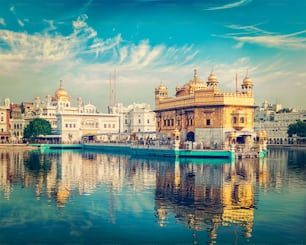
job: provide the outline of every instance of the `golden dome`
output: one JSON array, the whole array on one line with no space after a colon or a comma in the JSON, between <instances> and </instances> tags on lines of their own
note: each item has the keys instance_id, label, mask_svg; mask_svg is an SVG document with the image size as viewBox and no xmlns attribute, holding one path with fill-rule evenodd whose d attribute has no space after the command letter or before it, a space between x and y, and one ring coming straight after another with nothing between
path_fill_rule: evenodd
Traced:
<instances>
[{"instance_id":1,"label":"golden dome","mask_svg":"<svg viewBox=\"0 0 306 245\"><path fill-rule=\"evenodd\" d=\"M194 72L194 76L193 79L189 80L189 82L184 84L183 87L176 87L176 96L184 96L189 94L193 94L195 91L200 90L208 87L202 81L202 80L199 79L197 75L197 71L195 68Z\"/></svg>"},{"instance_id":2,"label":"golden dome","mask_svg":"<svg viewBox=\"0 0 306 245\"><path fill-rule=\"evenodd\" d=\"M211 73L208 78L208 81L211 82L217 82L217 78L215 74Z\"/></svg>"},{"instance_id":3,"label":"golden dome","mask_svg":"<svg viewBox=\"0 0 306 245\"><path fill-rule=\"evenodd\" d=\"M62 81L60 81L60 87L55 91L54 100L57 101L70 101L70 96L69 96L67 91L62 87Z\"/></svg>"},{"instance_id":4,"label":"golden dome","mask_svg":"<svg viewBox=\"0 0 306 245\"><path fill-rule=\"evenodd\" d=\"M156 88L156 90L167 90L167 86L166 88L162 83L162 81L159 86L159 87Z\"/></svg>"},{"instance_id":5,"label":"golden dome","mask_svg":"<svg viewBox=\"0 0 306 245\"><path fill-rule=\"evenodd\" d=\"M218 90L218 81L216 76L212 71L208 77L208 81L206 83L208 88L212 88L214 91L217 90Z\"/></svg>"},{"instance_id":6,"label":"golden dome","mask_svg":"<svg viewBox=\"0 0 306 245\"><path fill-rule=\"evenodd\" d=\"M252 85L252 79L251 81L250 77L246 76L243 81L243 84L246 85Z\"/></svg>"}]
</instances>

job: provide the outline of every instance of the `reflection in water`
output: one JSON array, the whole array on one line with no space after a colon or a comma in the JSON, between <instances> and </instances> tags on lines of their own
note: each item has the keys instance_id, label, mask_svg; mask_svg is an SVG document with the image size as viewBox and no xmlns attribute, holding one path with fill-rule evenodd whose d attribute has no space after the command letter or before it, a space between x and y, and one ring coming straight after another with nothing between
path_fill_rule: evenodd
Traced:
<instances>
[{"instance_id":1,"label":"reflection in water","mask_svg":"<svg viewBox=\"0 0 306 245\"><path fill-rule=\"evenodd\" d=\"M143 159L120 155L101 154L93 152L51 150L43 153L39 151L28 151L20 149L0 149L0 193L4 192L4 198L9 200L15 186L19 185L27 189L33 190L37 200L45 199L50 203L55 203L61 210L73 198L83 195L89 195L95 192L99 186L108 186L109 193L108 206L108 216L111 223L116 224L116 195L126 188L140 193L145 189L154 189L155 220L162 229L170 224L172 217L187 228L193 231L193 239L196 243L196 232L207 232L207 243L212 244L217 240L220 227L234 227L234 236L237 240L242 235L247 242L252 237L254 222L255 211L258 205L258 188L264 191L271 189L279 191L283 184L289 185L287 176L299 173L297 177L305 186L305 152L276 150L269 153L269 160L245 159L230 163L219 160L210 159L198 162L185 160ZM286 165L292 160L300 163L292 169ZM295 182L298 186L301 182Z\"/></svg>"},{"instance_id":2,"label":"reflection in water","mask_svg":"<svg viewBox=\"0 0 306 245\"><path fill-rule=\"evenodd\" d=\"M254 215L255 202L254 199L254 183L256 179L256 172L258 172L259 165L258 161L249 159L235 163L221 164L197 164L187 163L181 164L177 162L173 165L169 165L158 171L156 190L156 214L159 220L159 224L163 226L167 224L167 217L169 212L173 212L178 220L184 222L188 228L197 231L205 229L208 233L212 243L217 237L218 226L228 226L234 224L238 225L244 228L244 235L247 239L251 237Z\"/></svg>"}]
</instances>

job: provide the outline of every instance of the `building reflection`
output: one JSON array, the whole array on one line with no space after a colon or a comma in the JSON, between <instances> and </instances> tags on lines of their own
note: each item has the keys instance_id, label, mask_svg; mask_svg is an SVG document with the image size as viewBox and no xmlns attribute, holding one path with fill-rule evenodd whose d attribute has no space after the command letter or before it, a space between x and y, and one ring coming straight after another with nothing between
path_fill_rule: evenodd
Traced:
<instances>
[{"instance_id":1,"label":"building reflection","mask_svg":"<svg viewBox=\"0 0 306 245\"><path fill-rule=\"evenodd\" d=\"M220 225L225 226L236 224L244 228L244 236L247 238L251 237L254 215L255 202L254 197L254 187L256 179L256 173L259 166L258 162L250 159L234 163L222 164L195 164L189 163L181 164L177 161L174 166L169 165L167 170L160 171L157 179L156 192L156 215L161 226L165 226L170 212L174 213L177 220L182 221L190 229L197 231L207 230L210 241L213 242L217 237L217 230Z\"/></svg>"},{"instance_id":2,"label":"building reflection","mask_svg":"<svg viewBox=\"0 0 306 245\"><path fill-rule=\"evenodd\" d=\"M154 186L156 175L153 164L146 161L129 161L127 156L122 156L99 154L90 152L56 151L49 151L43 153L39 151L30 151L19 149L0 149L0 190L3 190L5 199L10 199L10 195L14 188L14 183L21 182L22 187L34 189L37 200L46 196L49 202L55 201L58 207L63 207L73 195L86 195L90 194L96 190L97 186L104 185L108 185L110 190L114 192L120 192L124 184L130 188L137 190L150 186Z\"/></svg>"},{"instance_id":3,"label":"building reflection","mask_svg":"<svg viewBox=\"0 0 306 245\"><path fill-rule=\"evenodd\" d=\"M140 192L149 188L155 190L155 214L157 223L162 227L167 226L173 216L176 222L180 222L194 232L194 239L196 239L195 232L207 232L210 243L214 243L218 236L218 230L220 226L234 227L247 239L252 236L255 210L258 204L258 198L256 188L279 190L282 185L289 184L284 182L288 173L288 161L279 159L302 158L306 155L301 156L292 154L288 151L274 151L269 153L269 160L245 159L229 163L210 160L206 162L182 161L159 159L147 159L133 158L123 155L100 154L95 152L69 151L53 151L43 152L18 149L2 148L0 152L0 193L4 193L4 198L9 200L15 186L19 185L25 188L32 189L37 199L45 199L50 203L56 205L60 208L64 208L71 199L76 199L80 195L90 195L100 186L107 186L109 193L109 218L111 222L116 223L116 195L125 188Z\"/></svg>"}]
</instances>

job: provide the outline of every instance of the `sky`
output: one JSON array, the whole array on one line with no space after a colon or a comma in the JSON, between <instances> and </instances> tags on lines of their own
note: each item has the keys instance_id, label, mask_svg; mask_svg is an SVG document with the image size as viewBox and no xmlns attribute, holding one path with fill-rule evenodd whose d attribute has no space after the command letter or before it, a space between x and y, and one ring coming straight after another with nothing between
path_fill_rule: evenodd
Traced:
<instances>
[{"instance_id":1,"label":"sky","mask_svg":"<svg viewBox=\"0 0 306 245\"><path fill-rule=\"evenodd\" d=\"M161 83L169 88L169 96L175 96L175 86L182 86L193 78L193 70L197 68L198 76L205 83L211 71L218 77L220 91L234 92L236 88L236 72L239 86L247 74L254 84L255 104L259 105L266 101L306 110L306 1L296 0L191 0L187 1L133 0L0 0L0 100L10 99L11 103L32 102L37 95L43 100L47 94L53 95L62 80L62 85L72 98L72 104L76 104L76 97L81 96L84 103L94 104L101 112L106 112L108 104L122 103L126 106L133 103L149 103L154 110L154 91Z\"/></svg>"}]
</instances>

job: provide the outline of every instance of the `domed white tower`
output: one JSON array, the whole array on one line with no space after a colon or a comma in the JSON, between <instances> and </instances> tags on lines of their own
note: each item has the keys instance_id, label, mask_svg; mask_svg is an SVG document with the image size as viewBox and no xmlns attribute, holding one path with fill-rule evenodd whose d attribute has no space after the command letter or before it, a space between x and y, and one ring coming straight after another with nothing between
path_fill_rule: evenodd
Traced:
<instances>
[{"instance_id":1,"label":"domed white tower","mask_svg":"<svg viewBox=\"0 0 306 245\"><path fill-rule=\"evenodd\" d=\"M253 92L253 85L252 81L248 75L248 73L245 77L241 86L242 90L242 93L247 94L252 94Z\"/></svg>"},{"instance_id":2,"label":"domed white tower","mask_svg":"<svg viewBox=\"0 0 306 245\"><path fill-rule=\"evenodd\" d=\"M60 82L60 86L55 92L53 97L52 98L52 105L57 107L58 112L59 111L62 111L71 107L71 98L68 93L63 87L62 84L62 79Z\"/></svg>"},{"instance_id":3,"label":"domed white tower","mask_svg":"<svg viewBox=\"0 0 306 245\"><path fill-rule=\"evenodd\" d=\"M168 88L163 85L162 82L161 82L159 86L159 88L158 86L155 90L155 99L159 99L168 97Z\"/></svg>"},{"instance_id":4,"label":"domed white tower","mask_svg":"<svg viewBox=\"0 0 306 245\"><path fill-rule=\"evenodd\" d=\"M207 87L212 88L218 88L218 80L216 76L212 71L211 74L208 76Z\"/></svg>"}]
</instances>

